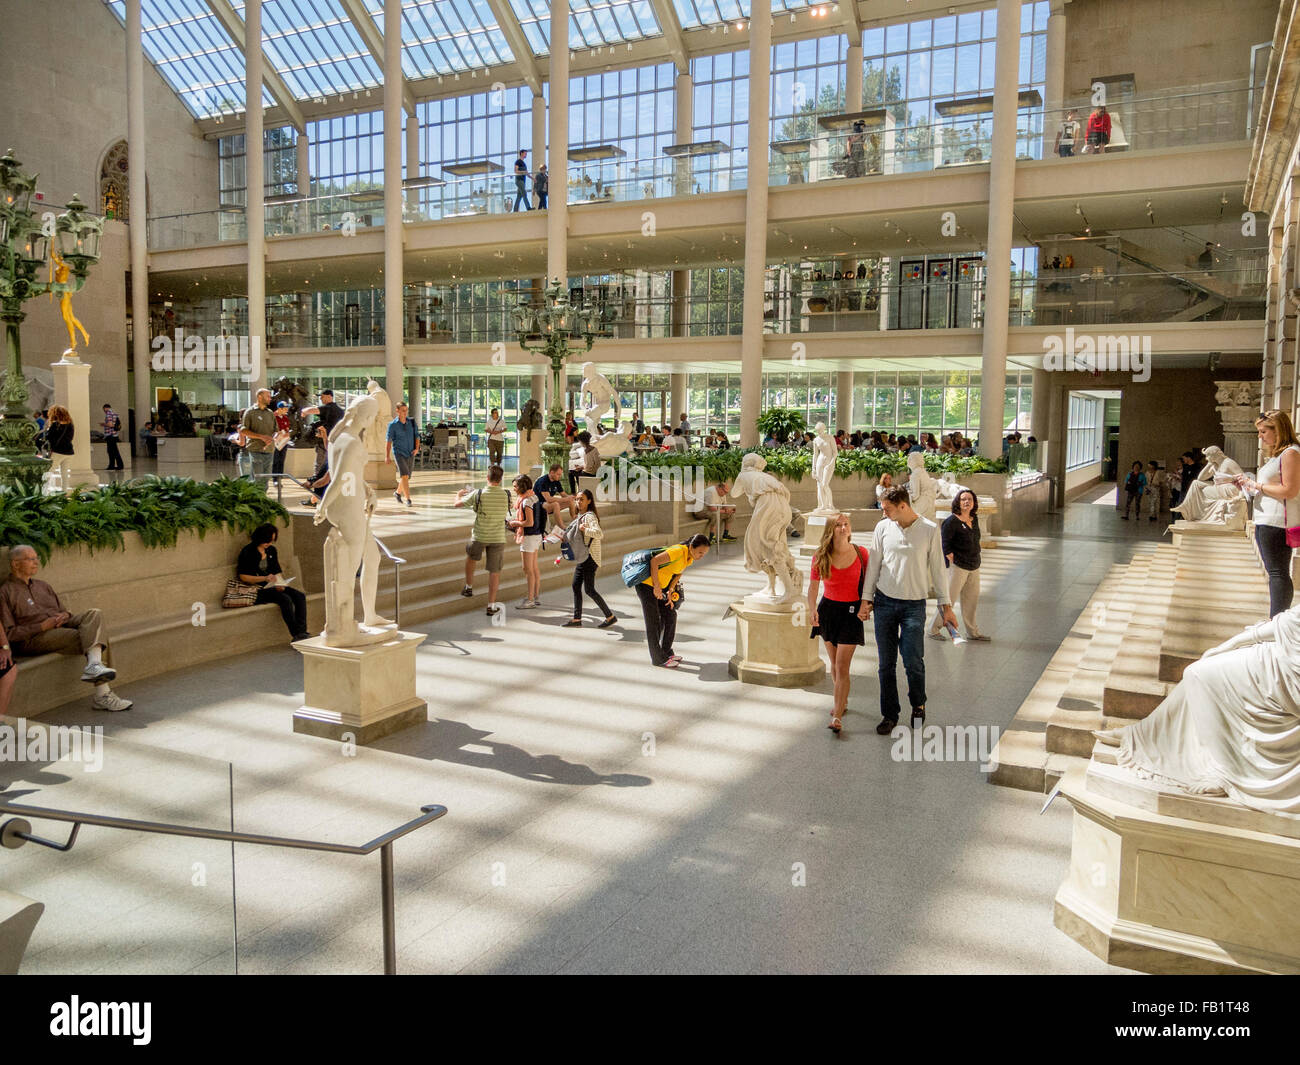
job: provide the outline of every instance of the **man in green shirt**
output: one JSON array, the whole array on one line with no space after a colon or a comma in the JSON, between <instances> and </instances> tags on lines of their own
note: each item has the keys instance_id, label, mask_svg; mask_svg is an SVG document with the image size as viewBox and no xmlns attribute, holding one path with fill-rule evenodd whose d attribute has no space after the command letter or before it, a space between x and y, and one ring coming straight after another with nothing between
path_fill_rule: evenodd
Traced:
<instances>
[{"instance_id":1,"label":"man in green shirt","mask_svg":"<svg viewBox=\"0 0 1300 1065\"><path fill-rule=\"evenodd\" d=\"M466 546L465 585L461 594L467 598L473 595L473 580L476 564L486 549L489 578L489 598L486 612L489 617L497 614L501 608L496 602L506 539L506 520L510 507L509 495L501 486L504 471L500 465L492 465L487 472L487 485L475 491L464 489L458 491L453 504L457 507L469 506L476 514L470 540Z\"/></svg>"},{"instance_id":2,"label":"man in green shirt","mask_svg":"<svg viewBox=\"0 0 1300 1065\"><path fill-rule=\"evenodd\" d=\"M243 476L271 473L276 427L274 412L268 407L273 394L267 389L261 389L256 393L255 404L244 411L239 429L247 441L239 456L239 466Z\"/></svg>"}]
</instances>

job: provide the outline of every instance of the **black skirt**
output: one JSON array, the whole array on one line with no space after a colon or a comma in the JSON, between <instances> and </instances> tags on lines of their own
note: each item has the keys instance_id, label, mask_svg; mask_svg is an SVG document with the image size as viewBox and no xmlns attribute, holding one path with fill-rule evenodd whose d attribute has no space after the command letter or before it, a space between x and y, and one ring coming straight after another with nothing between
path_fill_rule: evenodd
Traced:
<instances>
[{"instance_id":1,"label":"black skirt","mask_svg":"<svg viewBox=\"0 0 1300 1065\"><path fill-rule=\"evenodd\" d=\"M854 602L846 602L831 600L824 597L819 601L817 608L819 624L811 629L811 638L822 637L827 643L864 645L865 639L863 622L858 612L859 604Z\"/></svg>"}]
</instances>

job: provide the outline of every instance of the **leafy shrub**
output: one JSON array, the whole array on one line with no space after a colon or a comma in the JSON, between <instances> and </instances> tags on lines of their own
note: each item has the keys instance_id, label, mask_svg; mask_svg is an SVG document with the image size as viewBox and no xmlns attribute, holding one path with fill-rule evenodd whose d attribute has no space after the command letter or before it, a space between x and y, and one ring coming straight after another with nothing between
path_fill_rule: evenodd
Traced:
<instances>
[{"instance_id":1,"label":"leafy shrub","mask_svg":"<svg viewBox=\"0 0 1300 1065\"><path fill-rule=\"evenodd\" d=\"M223 477L209 483L178 477L149 476L64 495L42 495L0 490L0 545L31 544L45 563L54 548L83 544L91 550L124 549L126 532L136 532L147 547L174 547L181 532L191 530L202 536L211 530L249 531L263 523L287 519L287 510L266 494L263 485L243 479Z\"/></svg>"},{"instance_id":2,"label":"leafy shrub","mask_svg":"<svg viewBox=\"0 0 1300 1065\"><path fill-rule=\"evenodd\" d=\"M754 452L764 456L767 472L798 483L811 473L811 448L790 446L779 448L730 449L722 451L695 448L687 452L649 453L618 459L650 470L677 467L702 467L706 479L733 482L740 469L744 454ZM842 479L857 475L878 478L885 472L897 475L907 470L905 454L873 450L844 449L837 454L835 476ZM994 462L980 457L926 455L925 462L926 471L936 474L951 472L960 477L976 473L1006 473L1005 461Z\"/></svg>"}]
</instances>

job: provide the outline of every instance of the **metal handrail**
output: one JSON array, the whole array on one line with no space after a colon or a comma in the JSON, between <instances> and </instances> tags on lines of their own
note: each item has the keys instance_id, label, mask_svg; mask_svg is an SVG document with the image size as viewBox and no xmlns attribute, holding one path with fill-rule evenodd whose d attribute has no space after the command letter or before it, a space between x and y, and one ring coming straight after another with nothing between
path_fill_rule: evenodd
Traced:
<instances>
[{"instance_id":1,"label":"metal handrail","mask_svg":"<svg viewBox=\"0 0 1300 1065\"><path fill-rule=\"evenodd\" d=\"M447 814L446 807L434 804L422 806L420 816L361 845L351 845L155 822L0 802L0 814L24 815L72 824L73 828L68 840L62 844L33 835L30 823L19 816L0 825L0 845L13 850L29 842L63 852L72 849L82 825L111 828L156 834L347 854L367 855L379 849L381 863L381 896L384 948L384 970L386 975L396 975L395 910L393 892L394 884L392 846L397 839Z\"/></svg>"},{"instance_id":2,"label":"metal handrail","mask_svg":"<svg viewBox=\"0 0 1300 1065\"><path fill-rule=\"evenodd\" d=\"M406 563L405 559L395 556L378 536L373 536L375 542L384 556L394 564L395 582L395 592L394 623L400 628L400 567Z\"/></svg>"}]
</instances>

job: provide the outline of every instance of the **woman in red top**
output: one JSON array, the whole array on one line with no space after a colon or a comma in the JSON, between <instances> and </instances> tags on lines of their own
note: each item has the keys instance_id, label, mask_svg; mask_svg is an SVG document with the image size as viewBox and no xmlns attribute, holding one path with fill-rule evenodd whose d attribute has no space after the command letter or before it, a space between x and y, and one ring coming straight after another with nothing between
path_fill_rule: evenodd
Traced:
<instances>
[{"instance_id":1,"label":"woman in red top","mask_svg":"<svg viewBox=\"0 0 1300 1065\"><path fill-rule=\"evenodd\" d=\"M1087 150L1093 153L1104 152L1109 144L1111 136L1111 119L1104 105L1100 105L1090 115L1087 126L1086 137Z\"/></svg>"},{"instance_id":2,"label":"woman in red top","mask_svg":"<svg viewBox=\"0 0 1300 1065\"><path fill-rule=\"evenodd\" d=\"M830 658L834 690L834 704L828 728L839 735L848 700L850 664L857 646L864 645L864 628L860 613L862 588L868 559L867 549L851 544L851 523L847 514L840 513L824 529L821 541L813 557L808 596L808 604L812 625L811 638L822 637ZM826 589L818 602L818 589L824 583Z\"/></svg>"}]
</instances>

